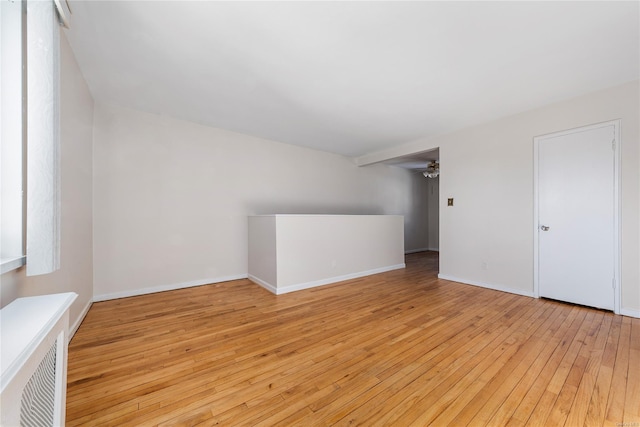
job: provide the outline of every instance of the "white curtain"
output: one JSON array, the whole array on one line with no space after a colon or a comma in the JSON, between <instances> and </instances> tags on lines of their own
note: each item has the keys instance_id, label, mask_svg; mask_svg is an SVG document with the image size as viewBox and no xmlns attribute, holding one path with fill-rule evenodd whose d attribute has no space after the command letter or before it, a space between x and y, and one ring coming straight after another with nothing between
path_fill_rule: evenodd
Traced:
<instances>
[{"instance_id":1,"label":"white curtain","mask_svg":"<svg viewBox=\"0 0 640 427\"><path fill-rule=\"evenodd\" d=\"M60 268L60 222L59 93L59 25L53 0L36 0L27 2L27 112L27 243L27 275L37 275L50 273Z\"/></svg>"}]
</instances>

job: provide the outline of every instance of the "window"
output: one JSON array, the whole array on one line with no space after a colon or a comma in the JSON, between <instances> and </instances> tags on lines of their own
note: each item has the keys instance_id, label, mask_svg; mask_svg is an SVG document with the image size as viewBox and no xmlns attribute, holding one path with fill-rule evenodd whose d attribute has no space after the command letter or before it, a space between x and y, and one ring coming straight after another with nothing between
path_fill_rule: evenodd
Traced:
<instances>
[{"instance_id":1,"label":"window","mask_svg":"<svg viewBox=\"0 0 640 427\"><path fill-rule=\"evenodd\" d=\"M2 0L0 16L2 25L1 36L2 50L0 118L2 130L1 153L1 242L2 274L25 264L26 255L27 275L45 274L58 270L60 263L60 214L59 145L59 16L54 1L32 0Z\"/></svg>"},{"instance_id":2,"label":"window","mask_svg":"<svg viewBox=\"0 0 640 427\"><path fill-rule=\"evenodd\" d=\"M59 24L54 1L27 0L27 29L26 33L27 69L27 148L26 235L27 275L47 274L58 269L60 265L60 215L59 138Z\"/></svg>"},{"instance_id":3,"label":"window","mask_svg":"<svg viewBox=\"0 0 640 427\"><path fill-rule=\"evenodd\" d=\"M1 274L24 265L25 261L24 243L25 239L24 225L25 200L23 196L24 177L23 152L25 130L24 97L24 78L23 55L24 47L23 25L25 21L22 2L16 1L1 1L0 18L1 65L0 70L0 126L1 130L0 141L0 210L0 258Z\"/></svg>"}]
</instances>

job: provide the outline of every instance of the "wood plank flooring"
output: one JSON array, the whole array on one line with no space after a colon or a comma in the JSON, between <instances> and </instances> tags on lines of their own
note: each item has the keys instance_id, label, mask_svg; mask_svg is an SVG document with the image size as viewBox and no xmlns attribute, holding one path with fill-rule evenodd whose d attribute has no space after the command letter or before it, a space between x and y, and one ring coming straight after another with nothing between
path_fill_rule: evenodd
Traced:
<instances>
[{"instance_id":1,"label":"wood plank flooring","mask_svg":"<svg viewBox=\"0 0 640 427\"><path fill-rule=\"evenodd\" d=\"M322 426L326 425L413 426L640 426L640 320L585 307L519 296L437 279L437 253L426 252L407 256L407 268L332 285L276 296L247 280L235 281L98 303L94 304L69 346L67 425L136 425Z\"/></svg>"}]
</instances>

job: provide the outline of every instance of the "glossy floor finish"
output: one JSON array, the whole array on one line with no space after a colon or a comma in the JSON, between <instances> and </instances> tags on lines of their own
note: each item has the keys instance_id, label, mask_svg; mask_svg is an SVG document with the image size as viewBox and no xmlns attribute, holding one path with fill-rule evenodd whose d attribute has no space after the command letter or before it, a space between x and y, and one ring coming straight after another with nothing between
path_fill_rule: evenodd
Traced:
<instances>
[{"instance_id":1,"label":"glossy floor finish","mask_svg":"<svg viewBox=\"0 0 640 427\"><path fill-rule=\"evenodd\" d=\"M338 284L276 296L247 280L243 280L97 303L93 305L69 347L67 425L152 425L307 426L326 425L583 426L640 426L640 319L614 315L608 312L546 300L529 298L437 279L437 253L407 255L407 268Z\"/></svg>"}]
</instances>

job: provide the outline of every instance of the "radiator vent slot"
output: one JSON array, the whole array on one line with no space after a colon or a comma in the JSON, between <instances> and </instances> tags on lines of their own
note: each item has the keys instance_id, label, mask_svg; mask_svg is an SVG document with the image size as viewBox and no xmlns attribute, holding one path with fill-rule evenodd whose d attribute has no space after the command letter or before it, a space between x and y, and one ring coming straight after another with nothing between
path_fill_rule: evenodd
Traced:
<instances>
[{"instance_id":1,"label":"radiator vent slot","mask_svg":"<svg viewBox=\"0 0 640 427\"><path fill-rule=\"evenodd\" d=\"M54 410L56 395L56 363L57 345L58 339L56 341L39 364L36 370L27 383L22 393L20 415L20 425L31 427L46 427L54 425Z\"/></svg>"}]
</instances>

